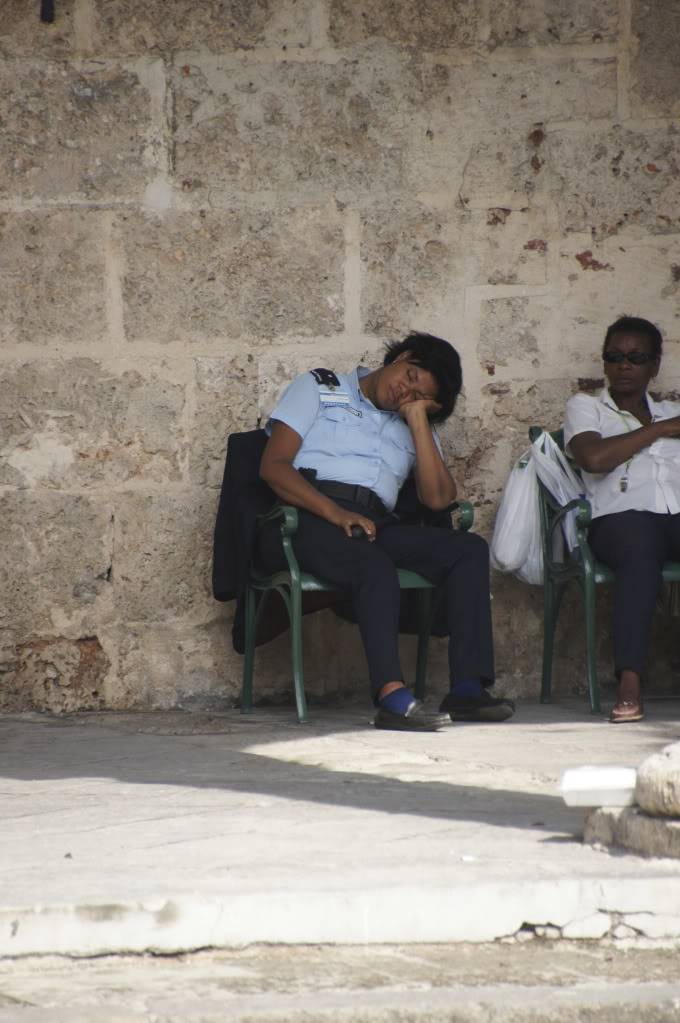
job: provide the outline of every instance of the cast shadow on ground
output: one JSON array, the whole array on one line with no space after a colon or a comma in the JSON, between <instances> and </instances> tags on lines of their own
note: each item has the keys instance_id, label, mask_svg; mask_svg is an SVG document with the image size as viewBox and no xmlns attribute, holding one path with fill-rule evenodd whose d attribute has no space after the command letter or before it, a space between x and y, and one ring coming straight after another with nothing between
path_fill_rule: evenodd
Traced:
<instances>
[{"instance_id":1,"label":"cast shadow on ground","mask_svg":"<svg viewBox=\"0 0 680 1023\"><path fill-rule=\"evenodd\" d=\"M312 763L266 755L262 750L268 744L329 735L328 722L303 728L272 723L271 714L249 718L225 717L225 730L208 734L157 735L113 728L61 719L38 717L0 720L0 776L29 782L79 778L114 778L123 783L153 786L176 786L233 792L241 808L248 798L262 795L297 802L448 821L469 821L499 828L539 829L574 836L582 827L582 811L567 808L558 794L476 784L474 765L470 766L470 778L461 783L461 764L456 765L457 781L413 778L419 767L409 769L408 756L415 747L404 748L404 764L380 774L379 763L374 770L337 769L335 764ZM355 717L334 720L332 735L358 733L359 741L347 749L347 756L359 763L369 754L376 733ZM459 729L455 728L443 736L419 736L415 751L421 757L446 753L453 760L452 746ZM677 737L677 721L657 721L659 746ZM377 752L390 760L383 746ZM496 729L488 729L490 744Z\"/></svg>"}]
</instances>

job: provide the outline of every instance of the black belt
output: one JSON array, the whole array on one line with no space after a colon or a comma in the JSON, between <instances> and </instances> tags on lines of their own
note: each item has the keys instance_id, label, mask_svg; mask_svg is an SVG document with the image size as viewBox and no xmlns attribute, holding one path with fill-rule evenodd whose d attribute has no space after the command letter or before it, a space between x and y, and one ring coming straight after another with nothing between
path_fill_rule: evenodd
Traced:
<instances>
[{"instance_id":1,"label":"black belt","mask_svg":"<svg viewBox=\"0 0 680 1023\"><path fill-rule=\"evenodd\" d=\"M301 474L319 491L329 497L352 502L356 504L370 512L374 512L380 515L387 515L387 510L381 499L369 488L359 485L353 485L335 481L317 480L315 470L300 469Z\"/></svg>"}]
</instances>

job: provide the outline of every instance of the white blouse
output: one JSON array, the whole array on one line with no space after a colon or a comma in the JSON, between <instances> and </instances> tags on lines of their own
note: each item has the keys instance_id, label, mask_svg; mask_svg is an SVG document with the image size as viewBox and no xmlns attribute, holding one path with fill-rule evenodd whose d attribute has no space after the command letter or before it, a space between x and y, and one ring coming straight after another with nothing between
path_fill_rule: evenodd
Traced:
<instances>
[{"instance_id":1,"label":"white blouse","mask_svg":"<svg viewBox=\"0 0 680 1023\"><path fill-rule=\"evenodd\" d=\"M680 438L661 438L609 472L597 474L582 472L586 496L591 504L593 518L628 510L641 510L664 514L680 514ZM569 444L574 437L585 432L594 432L608 438L638 429L643 425L632 413L619 409L606 388L597 397L580 393L571 398L567 404L564 428L565 449L569 453ZM680 403L669 401L655 402L648 393L647 400L653 423L680 415Z\"/></svg>"}]
</instances>

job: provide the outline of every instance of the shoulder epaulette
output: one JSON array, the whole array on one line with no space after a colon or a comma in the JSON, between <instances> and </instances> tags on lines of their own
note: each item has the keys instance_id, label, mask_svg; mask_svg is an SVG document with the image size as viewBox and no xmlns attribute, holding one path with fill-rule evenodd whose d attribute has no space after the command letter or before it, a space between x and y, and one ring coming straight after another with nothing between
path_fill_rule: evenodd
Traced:
<instances>
[{"instance_id":1,"label":"shoulder epaulette","mask_svg":"<svg viewBox=\"0 0 680 1023\"><path fill-rule=\"evenodd\" d=\"M339 387L340 381L333 371L322 368L318 368L310 371L317 383L321 386L329 388Z\"/></svg>"}]
</instances>

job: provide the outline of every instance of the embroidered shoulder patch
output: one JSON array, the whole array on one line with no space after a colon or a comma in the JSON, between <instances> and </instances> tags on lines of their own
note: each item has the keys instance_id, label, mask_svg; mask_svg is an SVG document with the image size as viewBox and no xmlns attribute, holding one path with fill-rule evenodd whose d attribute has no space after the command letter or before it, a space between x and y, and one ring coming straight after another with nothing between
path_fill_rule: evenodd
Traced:
<instances>
[{"instance_id":1,"label":"embroidered shoulder patch","mask_svg":"<svg viewBox=\"0 0 680 1023\"><path fill-rule=\"evenodd\" d=\"M340 382L335 373L327 369L322 368L318 368L310 371L318 384L326 388L331 389L338 387Z\"/></svg>"}]
</instances>

